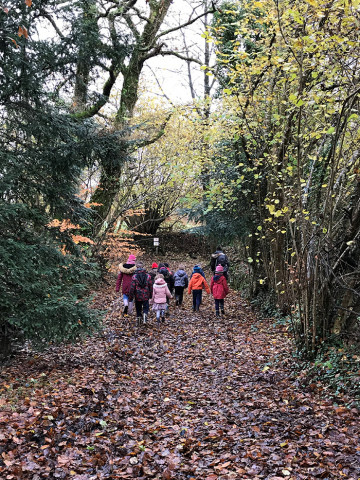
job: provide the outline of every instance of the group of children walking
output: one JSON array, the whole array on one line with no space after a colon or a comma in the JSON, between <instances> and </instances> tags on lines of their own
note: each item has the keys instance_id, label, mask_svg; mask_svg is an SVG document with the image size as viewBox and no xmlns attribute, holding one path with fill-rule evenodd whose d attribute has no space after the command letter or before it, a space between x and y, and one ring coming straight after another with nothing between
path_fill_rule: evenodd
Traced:
<instances>
[{"instance_id":1,"label":"group of children walking","mask_svg":"<svg viewBox=\"0 0 360 480\"><path fill-rule=\"evenodd\" d=\"M116 285L116 292L120 291L121 285L124 305L123 315L131 314L135 303L137 323L139 325L147 323L150 305L152 303L152 309L156 314L157 323L164 322L169 310L169 302L175 294L176 306L182 306L185 287L193 298L193 311L199 311L202 300L202 293L204 288L208 294L212 294L215 301L215 312L217 317L224 314L224 300L229 291L223 265L217 265L209 287L202 269L200 265L195 265L189 280L188 276L183 265L179 265L178 269L174 274L167 263L153 263L148 273L141 261L136 262L136 255L129 255L127 262L119 265L119 272Z\"/></svg>"}]
</instances>

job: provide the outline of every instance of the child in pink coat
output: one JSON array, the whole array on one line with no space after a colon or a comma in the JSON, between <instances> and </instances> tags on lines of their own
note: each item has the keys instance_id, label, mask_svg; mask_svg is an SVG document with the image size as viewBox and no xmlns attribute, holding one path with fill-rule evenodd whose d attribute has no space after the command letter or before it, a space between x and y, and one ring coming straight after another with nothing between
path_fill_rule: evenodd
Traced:
<instances>
[{"instance_id":1,"label":"child in pink coat","mask_svg":"<svg viewBox=\"0 0 360 480\"><path fill-rule=\"evenodd\" d=\"M153 306L152 308L156 313L157 322L160 323L160 318L163 323L165 320L165 313L167 306L167 298L173 298L168 287L163 275L161 274L157 274L155 281L153 285L153 293L152 298Z\"/></svg>"}]
</instances>

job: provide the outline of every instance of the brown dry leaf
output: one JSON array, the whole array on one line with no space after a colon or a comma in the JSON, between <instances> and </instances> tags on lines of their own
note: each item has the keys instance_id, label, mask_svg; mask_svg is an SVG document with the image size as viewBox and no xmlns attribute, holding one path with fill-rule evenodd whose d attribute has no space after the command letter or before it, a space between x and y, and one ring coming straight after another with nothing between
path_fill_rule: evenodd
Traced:
<instances>
[{"instance_id":1,"label":"brown dry leaf","mask_svg":"<svg viewBox=\"0 0 360 480\"><path fill-rule=\"evenodd\" d=\"M191 297L186 293L183 307L176 307L172 299L170 306L170 316L158 326L151 312L148 327L136 328L134 315L123 317L121 299L114 293L116 277L111 275L98 292L92 305L108 311L104 331L78 344L54 346L41 353L23 351L0 371L0 452L0 478L17 478L33 480L35 474L41 477L107 480L113 475L119 478L158 478L182 480L196 479L215 480L221 477L252 479L260 477L276 480L287 478L360 478L358 437L360 433L357 410L334 405L316 390L303 387L295 380L291 354L291 338L270 319L258 319L248 304L234 291L225 300L226 317L215 318L213 299L205 295L200 312L195 314L191 308ZM170 268L175 269L184 257L169 257ZM160 258L143 257L146 266ZM189 273L193 265L188 259L186 269ZM268 363L272 367L263 372Z\"/></svg>"}]
</instances>

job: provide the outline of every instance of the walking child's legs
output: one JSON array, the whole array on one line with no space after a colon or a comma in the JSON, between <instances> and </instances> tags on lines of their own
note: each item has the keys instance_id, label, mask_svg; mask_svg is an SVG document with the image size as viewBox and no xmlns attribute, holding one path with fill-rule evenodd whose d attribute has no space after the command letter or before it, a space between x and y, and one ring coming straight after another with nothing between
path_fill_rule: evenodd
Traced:
<instances>
[{"instance_id":1,"label":"walking child's legs","mask_svg":"<svg viewBox=\"0 0 360 480\"><path fill-rule=\"evenodd\" d=\"M214 299L215 301L215 308L216 314L218 317L219 313L220 305L220 300L218 299Z\"/></svg>"},{"instance_id":2,"label":"walking child's legs","mask_svg":"<svg viewBox=\"0 0 360 480\"><path fill-rule=\"evenodd\" d=\"M179 286L175 286L175 293L176 305L181 305L183 296L183 293L184 287Z\"/></svg>"},{"instance_id":3,"label":"walking child's legs","mask_svg":"<svg viewBox=\"0 0 360 480\"><path fill-rule=\"evenodd\" d=\"M128 313L128 307L129 303L128 299L128 295L124 294L123 295L123 300L124 308L123 313L124 315Z\"/></svg>"},{"instance_id":4,"label":"walking child's legs","mask_svg":"<svg viewBox=\"0 0 360 480\"><path fill-rule=\"evenodd\" d=\"M202 290L200 290L198 291L197 302L197 308L199 311L199 308L202 302Z\"/></svg>"},{"instance_id":5,"label":"walking child's legs","mask_svg":"<svg viewBox=\"0 0 360 480\"><path fill-rule=\"evenodd\" d=\"M183 299L184 287L179 287L179 305L182 305L183 301Z\"/></svg>"},{"instance_id":6,"label":"walking child's legs","mask_svg":"<svg viewBox=\"0 0 360 480\"><path fill-rule=\"evenodd\" d=\"M135 300L136 315L137 317L138 318L142 316L143 303L144 302Z\"/></svg>"},{"instance_id":7,"label":"walking child's legs","mask_svg":"<svg viewBox=\"0 0 360 480\"><path fill-rule=\"evenodd\" d=\"M224 299L220 299L219 302L222 315L223 313L224 315Z\"/></svg>"},{"instance_id":8,"label":"walking child's legs","mask_svg":"<svg viewBox=\"0 0 360 480\"><path fill-rule=\"evenodd\" d=\"M149 301L147 300L145 300L140 303L142 303L143 311L143 323L146 324L147 322L147 318L149 310Z\"/></svg>"},{"instance_id":9,"label":"walking child's legs","mask_svg":"<svg viewBox=\"0 0 360 480\"><path fill-rule=\"evenodd\" d=\"M160 320L160 316L163 311L161 310L157 310L156 313L156 317L158 323Z\"/></svg>"},{"instance_id":10,"label":"walking child's legs","mask_svg":"<svg viewBox=\"0 0 360 480\"><path fill-rule=\"evenodd\" d=\"M147 315L149 311L149 302L150 301L146 300L142 302L143 306L143 313Z\"/></svg>"},{"instance_id":11,"label":"walking child's legs","mask_svg":"<svg viewBox=\"0 0 360 480\"><path fill-rule=\"evenodd\" d=\"M197 290L192 290L193 300L193 309L195 312L196 308L196 302L197 294Z\"/></svg>"},{"instance_id":12,"label":"walking child's legs","mask_svg":"<svg viewBox=\"0 0 360 480\"><path fill-rule=\"evenodd\" d=\"M129 302L128 307L128 313L131 314L133 310L134 302Z\"/></svg>"},{"instance_id":13,"label":"walking child's legs","mask_svg":"<svg viewBox=\"0 0 360 480\"><path fill-rule=\"evenodd\" d=\"M202 296L202 290L193 290L193 310L199 310L200 304L201 306Z\"/></svg>"}]
</instances>

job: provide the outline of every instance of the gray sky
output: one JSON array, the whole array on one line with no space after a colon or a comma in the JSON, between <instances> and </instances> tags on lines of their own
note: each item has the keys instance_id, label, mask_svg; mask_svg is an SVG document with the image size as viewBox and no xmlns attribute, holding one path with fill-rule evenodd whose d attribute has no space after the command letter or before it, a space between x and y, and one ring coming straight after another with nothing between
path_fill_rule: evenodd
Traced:
<instances>
[{"instance_id":1,"label":"gray sky","mask_svg":"<svg viewBox=\"0 0 360 480\"><path fill-rule=\"evenodd\" d=\"M154 84L154 93L161 94L161 90L154 78L155 75L164 92L174 102L191 103L191 96L188 78L188 66L186 62L176 57L168 56L160 56L151 59L148 61L144 70L144 77ZM196 58L203 62L204 60L204 51L205 39L201 37L205 29L203 19L200 19L192 25L185 28L180 32L175 32L172 38L170 45L180 53L185 54L185 42L191 56ZM166 21L170 26L182 23L188 19L194 8L199 2L183 0L178 0L173 2L172 8ZM203 97L203 72L198 64L192 62L191 69L191 73L196 93L199 97ZM202 11L200 6L196 11L199 15Z\"/></svg>"}]
</instances>

